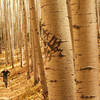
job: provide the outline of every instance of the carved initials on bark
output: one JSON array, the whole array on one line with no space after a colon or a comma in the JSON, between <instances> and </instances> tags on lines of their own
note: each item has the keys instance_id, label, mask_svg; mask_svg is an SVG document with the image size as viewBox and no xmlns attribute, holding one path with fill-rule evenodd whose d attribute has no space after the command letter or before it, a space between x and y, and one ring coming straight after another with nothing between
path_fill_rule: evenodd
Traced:
<instances>
[{"instance_id":1,"label":"carved initials on bark","mask_svg":"<svg viewBox=\"0 0 100 100\"><path fill-rule=\"evenodd\" d=\"M62 54L63 50L63 49L60 48L62 42L60 38L59 38L53 34L49 32L48 31L43 29L43 34L42 38L44 45L46 49L46 57L50 58L48 59L51 60L51 57L56 56L62 57L65 55Z\"/></svg>"}]
</instances>

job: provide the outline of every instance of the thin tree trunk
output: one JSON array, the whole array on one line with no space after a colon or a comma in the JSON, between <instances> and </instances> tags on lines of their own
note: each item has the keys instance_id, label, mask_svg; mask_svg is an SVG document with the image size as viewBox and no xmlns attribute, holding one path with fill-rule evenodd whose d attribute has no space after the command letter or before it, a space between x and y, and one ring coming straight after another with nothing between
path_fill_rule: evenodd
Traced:
<instances>
[{"instance_id":1,"label":"thin tree trunk","mask_svg":"<svg viewBox=\"0 0 100 100\"><path fill-rule=\"evenodd\" d=\"M12 46L10 33L9 31L8 35L9 33L9 38L10 46L11 58L11 63L13 69L14 67L14 61L13 57Z\"/></svg>"},{"instance_id":2,"label":"thin tree trunk","mask_svg":"<svg viewBox=\"0 0 100 100\"><path fill-rule=\"evenodd\" d=\"M96 2L97 14L98 26L98 30L99 28L98 32L99 32L98 35L99 39L100 37L100 0L96 0Z\"/></svg>"},{"instance_id":3,"label":"thin tree trunk","mask_svg":"<svg viewBox=\"0 0 100 100\"><path fill-rule=\"evenodd\" d=\"M37 72L38 68L36 62L37 64L37 55L36 46L36 42L37 42L35 38L37 37L34 37L34 29L32 28L35 28L33 24L34 24L33 21L34 20L33 17L34 19L33 12L32 7L33 7L31 3L31 1L29 1L30 9L30 31L31 37L31 41L32 45L31 43L32 51L32 59L33 63L32 67L33 65L34 77L34 85L36 85L38 81L38 73ZM34 1L33 0L33 2L34 2Z\"/></svg>"},{"instance_id":4,"label":"thin tree trunk","mask_svg":"<svg viewBox=\"0 0 100 100\"><path fill-rule=\"evenodd\" d=\"M5 35L4 39L5 37L4 43L5 41L5 58L6 64L5 62L6 66L7 66L9 62L8 61L8 50L7 41L8 43L7 38L7 31L6 18L7 20L6 11L6 1L4 1L4 17L5 21L4 22L4 37Z\"/></svg>"},{"instance_id":5,"label":"thin tree trunk","mask_svg":"<svg viewBox=\"0 0 100 100\"><path fill-rule=\"evenodd\" d=\"M23 57L22 59L23 53L22 54L23 44L23 39L21 29L22 22L21 24L22 18L21 20L22 14L21 15L22 11L22 2L19 0L19 7L20 5L19 9L19 13L18 11L19 17L19 21L18 19L19 23L19 45L20 57L20 64L22 68L23 66Z\"/></svg>"},{"instance_id":6,"label":"thin tree trunk","mask_svg":"<svg viewBox=\"0 0 100 100\"><path fill-rule=\"evenodd\" d=\"M28 41L27 32L27 28L26 15L25 7L24 0L23 1L23 28L24 32L25 44L25 56L26 60L27 72L27 78L29 79L30 78L29 65L29 61L28 48Z\"/></svg>"},{"instance_id":7,"label":"thin tree trunk","mask_svg":"<svg viewBox=\"0 0 100 100\"><path fill-rule=\"evenodd\" d=\"M39 62L38 61L39 65L40 79L40 83L41 82L44 95L45 99L46 100L46 97L45 97L47 94L47 85L45 76L44 69L43 61L41 51L39 39L37 31L36 19L35 14L35 7L34 0L29 0L30 4L29 2L32 13L31 11L31 18L33 19L31 19L33 27L34 27L32 31L33 33L33 37L35 45L37 48L37 58Z\"/></svg>"},{"instance_id":8,"label":"thin tree trunk","mask_svg":"<svg viewBox=\"0 0 100 100\"><path fill-rule=\"evenodd\" d=\"M13 49L12 45L13 46L12 44L14 43L11 43L15 41L12 41L12 39L11 34L12 36L11 30L13 26L12 27L12 23L11 19L12 21L11 16L11 2L9 0L9 7L7 6L8 7L7 10L8 8L7 15L9 11L9 16L7 20L8 24L8 32L9 44L11 57L11 64L13 69L14 67L14 54L13 51L14 53ZM9 20L10 20L10 21L9 22Z\"/></svg>"},{"instance_id":9,"label":"thin tree trunk","mask_svg":"<svg viewBox=\"0 0 100 100\"><path fill-rule=\"evenodd\" d=\"M2 52L2 37L0 37L0 55Z\"/></svg>"}]
</instances>

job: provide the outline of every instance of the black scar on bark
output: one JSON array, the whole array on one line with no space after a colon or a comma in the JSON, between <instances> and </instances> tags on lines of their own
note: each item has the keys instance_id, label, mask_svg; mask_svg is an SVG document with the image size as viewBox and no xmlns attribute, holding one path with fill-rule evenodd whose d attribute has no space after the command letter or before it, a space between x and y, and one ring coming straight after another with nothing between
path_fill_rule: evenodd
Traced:
<instances>
[{"instance_id":1,"label":"black scar on bark","mask_svg":"<svg viewBox=\"0 0 100 100\"><path fill-rule=\"evenodd\" d=\"M92 70L93 68L88 66L88 67L81 68L80 71L85 70Z\"/></svg>"},{"instance_id":2,"label":"black scar on bark","mask_svg":"<svg viewBox=\"0 0 100 100\"><path fill-rule=\"evenodd\" d=\"M53 83L57 82L57 80L50 80L51 83Z\"/></svg>"},{"instance_id":3,"label":"black scar on bark","mask_svg":"<svg viewBox=\"0 0 100 100\"><path fill-rule=\"evenodd\" d=\"M51 68L50 67L46 67L45 70L50 70Z\"/></svg>"},{"instance_id":4,"label":"black scar on bark","mask_svg":"<svg viewBox=\"0 0 100 100\"><path fill-rule=\"evenodd\" d=\"M73 25L73 28L80 29L80 26L78 25Z\"/></svg>"},{"instance_id":5,"label":"black scar on bark","mask_svg":"<svg viewBox=\"0 0 100 100\"><path fill-rule=\"evenodd\" d=\"M81 98L89 99L90 98L95 98L95 96L86 96L82 95Z\"/></svg>"}]
</instances>

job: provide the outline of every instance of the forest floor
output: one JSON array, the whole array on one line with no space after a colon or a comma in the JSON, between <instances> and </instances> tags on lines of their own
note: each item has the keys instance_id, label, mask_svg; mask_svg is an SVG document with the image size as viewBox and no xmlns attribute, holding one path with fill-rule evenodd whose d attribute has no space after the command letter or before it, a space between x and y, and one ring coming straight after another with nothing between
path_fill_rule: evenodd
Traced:
<instances>
[{"instance_id":1,"label":"forest floor","mask_svg":"<svg viewBox=\"0 0 100 100\"><path fill-rule=\"evenodd\" d=\"M26 65L24 60L23 61L23 67L20 67L20 58L18 61L18 56L16 52L15 52L14 56L15 54L14 59L14 68L12 68L12 67L9 63L8 66L5 66L5 55L3 51L1 55L0 53L0 74L1 74L1 71L5 68L6 68L10 71L10 75L8 79L8 88L5 88L5 86L3 82L2 76L0 75L0 96L0 100L44 100L43 98L41 85L39 82L35 87L33 84L34 80L33 79L33 72L30 73L31 77L28 81L27 79L27 75L26 68L25 64ZM24 57L23 57L23 59L26 59ZM10 62L10 57L9 60Z\"/></svg>"},{"instance_id":2,"label":"forest floor","mask_svg":"<svg viewBox=\"0 0 100 100\"><path fill-rule=\"evenodd\" d=\"M20 55L18 51L16 50L14 54L14 68L12 68L11 64L8 64L6 67L5 62L5 55L4 50L1 55L0 53L0 73L1 75L1 71L5 68L8 67L6 68L10 71L10 75L8 81L8 88L5 88L5 86L3 82L3 80L1 76L0 74L0 100L44 100L43 95L41 94L43 94L41 86L41 85L39 82L35 87L33 84L34 80L33 79L33 73L29 73L31 74L31 77L28 81L27 78L27 74L26 69L25 58L23 55L23 67L19 66L21 65L20 62ZM10 55L8 55L8 58L10 62L8 63L11 63ZM99 54L100 52L100 38L99 40ZM99 55L99 60L100 58L100 53ZM100 59L99 61L99 66L100 64ZM23 54L24 56L24 53Z\"/></svg>"}]
</instances>

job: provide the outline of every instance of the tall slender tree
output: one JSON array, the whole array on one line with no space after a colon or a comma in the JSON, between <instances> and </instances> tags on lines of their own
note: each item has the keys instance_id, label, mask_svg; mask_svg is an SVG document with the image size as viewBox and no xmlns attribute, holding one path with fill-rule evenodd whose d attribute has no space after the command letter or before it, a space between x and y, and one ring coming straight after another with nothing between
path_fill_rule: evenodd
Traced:
<instances>
[{"instance_id":1,"label":"tall slender tree","mask_svg":"<svg viewBox=\"0 0 100 100\"><path fill-rule=\"evenodd\" d=\"M20 38L19 42L20 54L20 59L21 67L23 67L23 63L22 65L23 61L22 56L23 56L22 52L23 46L23 37L21 29L21 26L22 22L21 24L22 11L22 5L21 1L19 1L20 5L19 10L20 8L19 15L19 31L20 37L18 38Z\"/></svg>"},{"instance_id":2,"label":"tall slender tree","mask_svg":"<svg viewBox=\"0 0 100 100\"><path fill-rule=\"evenodd\" d=\"M27 26L26 13L25 5L25 1L24 0L22 1L23 5L23 30L25 41L25 55L26 61L27 73L27 77L29 80L30 76L29 65L29 59L28 46L28 42L27 31L27 27L25 26Z\"/></svg>"},{"instance_id":3,"label":"tall slender tree","mask_svg":"<svg viewBox=\"0 0 100 100\"><path fill-rule=\"evenodd\" d=\"M6 3L8 1L3 1L4 5L4 30L3 28L4 37L5 41L4 39L5 45L5 59L6 63L5 61L6 66L7 66L9 62L8 59L8 48L7 43L8 41L7 36L8 38L7 31L7 26L6 21L7 23L7 19L6 10L7 12Z\"/></svg>"},{"instance_id":4,"label":"tall slender tree","mask_svg":"<svg viewBox=\"0 0 100 100\"><path fill-rule=\"evenodd\" d=\"M33 4L31 3L35 1L31 1L29 0L30 12L30 30L31 42L32 56L32 60L33 64L32 67L33 65L34 77L34 82L35 86L38 80L38 73L37 72L38 68L36 62L37 64L37 58L36 60L37 56L36 53L37 55L36 47L36 43L34 35L34 29L35 31L34 27L35 28L33 24L34 24L33 21L34 19L35 21L33 14L33 10L31 10L35 8L31 8L35 5L31 5Z\"/></svg>"},{"instance_id":5,"label":"tall slender tree","mask_svg":"<svg viewBox=\"0 0 100 100\"><path fill-rule=\"evenodd\" d=\"M37 49L37 57L39 66L40 78L40 82L41 82L44 95L44 97L46 96L47 92L47 85L45 76L44 67L42 56L40 44L39 37L37 31L36 19L35 14L35 7L34 0L29 0L30 4L29 2L30 6L31 14L31 18L32 24L31 25L35 28L32 28L33 36L34 42ZM47 98L45 98L45 99L46 99Z\"/></svg>"}]
</instances>

